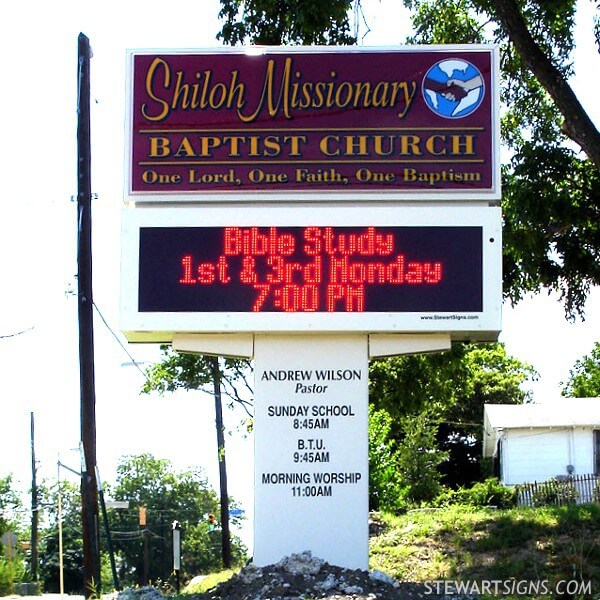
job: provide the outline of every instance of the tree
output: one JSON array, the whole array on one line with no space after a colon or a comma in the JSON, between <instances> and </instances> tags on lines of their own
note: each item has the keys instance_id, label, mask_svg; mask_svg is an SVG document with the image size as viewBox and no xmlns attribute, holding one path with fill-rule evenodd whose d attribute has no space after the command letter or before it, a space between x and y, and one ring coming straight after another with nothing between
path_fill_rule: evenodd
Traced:
<instances>
[{"instance_id":1,"label":"tree","mask_svg":"<svg viewBox=\"0 0 600 600\"><path fill-rule=\"evenodd\" d=\"M179 390L200 390L213 396L213 377L214 357L176 352L170 346L164 345L160 347L164 356L164 360L146 369L147 380L142 389L143 394L156 391L162 394ZM228 399L229 408L235 404L242 407L250 418L251 416L250 408L253 402L247 398L252 396L252 388L248 379L248 374L251 370L251 364L247 359L227 359L223 360L223 366L220 370L220 378L223 389L223 393ZM242 389L246 390L246 394L240 393Z\"/></svg>"},{"instance_id":2,"label":"tree","mask_svg":"<svg viewBox=\"0 0 600 600\"><path fill-rule=\"evenodd\" d=\"M578 101L568 83L568 78L573 72L571 57L576 0L557 0L550 2L503 0L462 0L458 2L408 0L404 3L414 10L415 34L410 41L421 43L494 43L500 45L501 67L501 98L503 103L502 140L510 159L503 166L504 266L504 288L506 297L515 303L529 292L537 292L543 287L555 290L560 294L569 317L581 314L590 286L600 284L600 135ZM576 143L587 156L582 156L574 150L572 142Z\"/></svg>"},{"instance_id":3,"label":"tree","mask_svg":"<svg viewBox=\"0 0 600 600\"><path fill-rule=\"evenodd\" d=\"M39 555L39 575L44 591L52 593L60 593L59 521L58 498L60 492L62 532L64 588L66 593L82 594L84 589L83 572L83 552L81 522L81 486L64 481L54 485L50 486L43 482L39 489L40 495L39 506L44 506L44 525L41 531Z\"/></svg>"},{"instance_id":4,"label":"tree","mask_svg":"<svg viewBox=\"0 0 600 600\"><path fill-rule=\"evenodd\" d=\"M0 477L0 537L8 532L18 533L20 529L19 523L15 517L15 512L21 507L21 503L18 493L14 490L12 482L12 475L8 475L4 477ZM9 595L14 593L14 582L22 580L25 573L24 562L18 547L11 548L11 555L9 555L6 549L0 541L0 595Z\"/></svg>"},{"instance_id":5,"label":"tree","mask_svg":"<svg viewBox=\"0 0 600 600\"><path fill-rule=\"evenodd\" d=\"M500 45L502 79L501 94L503 105L502 138L508 158L503 168L504 260L504 293L514 304L527 293L549 288L560 294L569 318L582 314L589 287L600 284L600 135L568 84L568 78L573 72L571 57L576 0L456 0L403 0L411 12L414 33L407 41L411 43L434 44L491 42ZM349 9L360 10L360 0L221 0L220 17L225 21L219 37L227 43L353 43L349 33ZM600 20L594 22L596 39L600 41Z\"/></svg>"},{"instance_id":6,"label":"tree","mask_svg":"<svg viewBox=\"0 0 600 600\"><path fill-rule=\"evenodd\" d=\"M221 0L221 10L218 16L225 21L218 38L231 45L248 43L266 45L301 44L352 44L356 39L349 34L350 27L349 12L353 0L330 0L326 2L299 0L286 0L275 2L271 0Z\"/></svg>"},{"instance_id":7,"label":"tree","mask_svg":"<svg viewBox=\"0 0 600 600\"><path fill-rule=\"evenodd\" d=\"M566 384L561 382L563 386L562 396L569 397L600 397L600 342L596 342L590 354L576 361L575 365L570 371L570 375Z\"/></svg>"},{"instance_id":8,"label":"tree","mask_svg":"<svg viewBox=\"0 0 600 600\"><path fill-rule=\"evenodd\" d=\"M171 529L173 521L178 520L182 529L182 570L184 576L208 572L221 567L220 546L221 531L211 530L208 515L218 513L219 501L202 471L197 469L176 471L168 460L156 458L149 454L122 457L119 463L115 485L109 487L111 495L115 500L128 500L130 507L129 511L109 510L115 547L121 560L121 577L127 584L138 584L143 580L149 581L168 580L172 569ZM232 562L239 564L244 558L245 550L241 542L235 537L232 544ZM144 516L145 524L140 525L140 509Z\"/></svg>"},{"instance_id":9,"label":"tree","mask_svg":"<svg viewBox=\"0 0 600 600\"><path fill-rule=\"evenodd\" d=\"M397 442L392 435L392 419L386 410L376 410L369 405L369 449L368 453L369 459L369 509L374 510L386 509L392 510L402 507L402 487L398 478L398 465Z\"/></svg>"},{"instance_id":10,"label":"tree","mask_svg":"<svg viewBox=\"0 0 600 600\"><path fill-rule=\"evenodd\" d=\"M401 423L404 435L398 446L398 459L399 479L408 500L414 503L419 503L433 500L442 491L440 482L442 475L438 468L448 457L448 452L442 451L437 440L437 426L436 419L425 410L419 414L406 416Z\"/></svg>"},{"instance_id":11,"label":"tree","mask_svg":"<svg viewBox=\"0 0 600 600\"><path fill-rule=\"evenodd\" d=\"M481 456L483 409L484 403L523 403L529 398L522 386L528 379L536 376L532 367L508 355L502 344L471 345L455 344L450 351L436 354L398 357L372 362L370 369L370 401L375 411L386 411L392 421L388 434L400 444L407 436L414 435L416 439L405 444L405 452L419 444L433 431L437 441L437 449L445 459L434 464L444 478L444 483L454 486L472 483L481 477ZM422 422L426 424L420 429L414 424Z\"/></svg>"},{"instance_id":12,"label":"tree","mask_svg":"<svg viewBox=\"0 0 600 600\"><path fill-rule=\"evenodd\" d=\"M231 567L231 553L225 449L221 394L222 386L230 400L242 406L250 417L248 407L251 403L239 394L236 384L242 383L248 392L252 390L246 378L245 370L250 368L249 361L237 359L224 359L225 370L221 370L219 359L215 357L190 354L181 354L172 350L169 346L162 346L162 350L166 357L164 361L147 369L147 381L143 388L144 393L156 390L162 393L179 389L192 390L202 390L213 395L215 400L215 424L217 439L217 452L219 465L220 487L220 508L222 532L222 557L225 568ZM212 384L212 392L207 389L208 384Z\"/></svg>"},{"instance_id":13,"label":"tree","mask_svg":"<svg viewBox=\"0 0 600 600\"><path fill-rule=\"evenodd\" d=\"M12 476L10 474L4 477L0 477L0 535L6 532L13 524L14 520L11 516L12 513L21 507L21 501L17 492L14 490L12 482Z\"/></svg>"}]
</instances>

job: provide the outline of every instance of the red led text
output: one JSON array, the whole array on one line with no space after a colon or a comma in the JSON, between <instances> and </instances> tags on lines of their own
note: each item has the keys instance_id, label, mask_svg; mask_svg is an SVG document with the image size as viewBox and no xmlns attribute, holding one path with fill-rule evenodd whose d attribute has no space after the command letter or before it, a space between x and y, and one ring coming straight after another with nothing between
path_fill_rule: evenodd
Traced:
<instances>
[{"instance_id":1,"label":"red led text","mask_svg":"<svg viewBox=\"0 0 600 600\"><path fill-rule=\"evenodd\" d=\"M409 249L396 250L397 240L392 233L379 231L374 227L353 231L330 227L308 227L282 231L277 227L224 227L218 257L214 262L195 259L192 253L181 256L180 263L179 284L188 287L215 287L235 293L248 288L252 290L254 299L248 310L255 312L269 311L298 312L361 312L368 309L370 291L385 286L401 287L436 286L444 280L443 262L437 256L425 261L411 259Z\"/></svg>"}]
</instances>

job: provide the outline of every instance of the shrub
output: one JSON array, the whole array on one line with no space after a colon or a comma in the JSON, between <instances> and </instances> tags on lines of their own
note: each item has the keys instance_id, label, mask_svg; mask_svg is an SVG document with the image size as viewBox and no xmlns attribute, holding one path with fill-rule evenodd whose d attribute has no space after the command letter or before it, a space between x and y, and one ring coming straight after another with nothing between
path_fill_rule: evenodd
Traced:
<instances>
[{"instance_id":1,"label":"shrub","mask_svg":"<svg viewBox=\"0 0 600 600\"><path fill-rule=\"evenodd\" d=\"M8 558L0 557L0 596L7 596L14 593L14 584L22 581L25 571L24 563L21 559L17 558L12 559Z\"/></svg>"},{"instance_id":2,"label":"shrub","mask_svg":"<svg viewBox=\"0 0 600 600\"><path fill-rule=\"evenodd\" d=\"M413 503L429 502L438 496L442 487L440 483L441 475L437 467L448 458L448 453L439 450L436 437L438 429L438 422L426 413L404 419L403 426L405 436L398 445L397 460L399 480L405 491L406 499Z\"/></svg>"},{"instance_id":3,"label":"shrub","mask_svg":"<svg viewBox=\"0 0 600 600\"><path fill-rule=\"evenodd\" d=\"M387 510L395 512L401 511L405 502L405 493L399 481L398 467L397 444L391 436L392 420L389 414L384 410L377 411L369 406L369 506L371 510Z\"/></svg>"},{"instance_id":4,"label":"shrub","mask_svg":"<svg viewBox=\"0 0 600 600\"><path fill-rule=\"evenodd\" d=\"M495 478L489 478L482 482L475 483L470 489L464 491L466 496L469 500L468 503L474 506L496 506L499 508L509 508L516 505L516 493L514 488L509 488L503 485Z\"/></svg>"},{"instance_id":5,"label":"shrub","mask_svg":"<svg viewBox=\"0 0 600 600\"><path fill-rule=\"evenodd\" d=\"M460 504L478 507L494 506L500 508L508 508L516 506L516 494L515 489L507 487L499 483L498 479L494 478L489 478L482 482L477 482L470 488L460 488L457 490L445 490L431 503L436 506L447 506L456 504Z\"/></svg>"}]
</instances>

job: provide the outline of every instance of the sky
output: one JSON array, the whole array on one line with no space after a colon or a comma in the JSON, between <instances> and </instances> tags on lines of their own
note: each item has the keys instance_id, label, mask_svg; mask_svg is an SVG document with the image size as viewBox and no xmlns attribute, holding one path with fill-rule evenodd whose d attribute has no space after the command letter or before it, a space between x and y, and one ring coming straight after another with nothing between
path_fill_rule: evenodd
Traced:
<instances>
[{"instance_id":1,"label":"sky","mask_svg":"<svg viewBox=\"0 0 600 600\"><path fill-rule=\"evenodd\" d=\"M94 54L91 64L92 106L92 190L97 196L93 204L94 300L106 323L96 315L95 329L98 467L103 481L114 480L116 463L122 455L146 452L171 460L178 469L194 464L203 467L216 490L218 483L213 401L201 392L139 396L144 377L129 361L150 362L161 358L156 345L128 345L118 329L120 219L123 197L125 82L125 50L136 48L216 48L218 0L179 0L168 5L156 0L104 1L62 0L52 3L36 1L14 3L10 18L0 22L3 91L0 97L0 114L3 118L3 141L0 145L2 196L0 203L1 252L0 336L27 330L21 335L0 339L0 477L12 472L19 487L26 490L31 481L30 412L35 414L38 478L56 479L58 460L77 470L80 421L76 285L76 148L76 103L77 37L81 31L89 37ZM501 338L510 354L535 366L541 377L529 386L537 403L558 397L575 361L591 351L600 334L600 290L594 288L586 305L586 322L568 323L558 297L544 293L524 300L515 308L504 306ZM600 110L594 85L600 64L591 29L593 3L582 0L578 18L575 90L596 124L600 124ZM252 506L252 440L234 432L240 415L226 411L226 425L233 433L226 438L230 493L251 513ZM370 31L363 39L364 46L398 45L407 31L406 16L397 10L398 0L363 0L364 17ZM73 478L62 468L60 477ZM250 539L247 527L243 537Z\"/></svg>"}]
</instances>

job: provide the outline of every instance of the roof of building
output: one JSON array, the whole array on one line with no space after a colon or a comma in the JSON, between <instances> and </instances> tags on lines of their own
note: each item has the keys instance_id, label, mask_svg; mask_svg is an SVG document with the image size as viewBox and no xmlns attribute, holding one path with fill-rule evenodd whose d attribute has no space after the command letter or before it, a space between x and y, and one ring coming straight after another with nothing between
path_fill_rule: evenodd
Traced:
<instances>
[{"instance_id":1,"label":"roof of building","mask_svg":"<svg viewBox=\"0 0 600 600\"><path fill-rule=\"evenodd\" d=\"M600 397L592 398L562 398L558 400L541 403L524 404L520 405L504 404L484 404L484 456L493 456L496 451L497 442L501 430L524 428L568 427L577 426L600 426Z\"/></svg>"}]
</instances>

